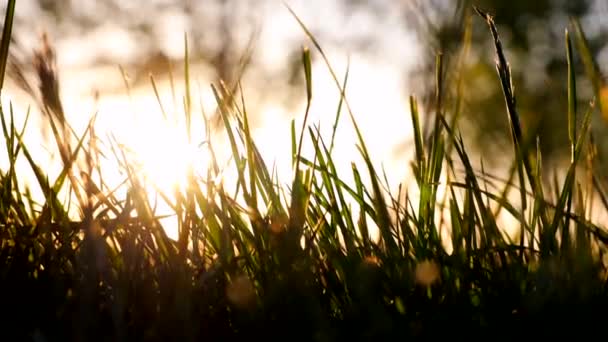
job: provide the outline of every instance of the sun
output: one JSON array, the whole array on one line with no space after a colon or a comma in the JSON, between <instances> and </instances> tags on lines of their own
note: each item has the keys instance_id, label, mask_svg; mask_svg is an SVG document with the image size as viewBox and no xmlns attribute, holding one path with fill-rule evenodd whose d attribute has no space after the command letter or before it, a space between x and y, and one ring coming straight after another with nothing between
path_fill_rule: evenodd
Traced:
<instances>
[{"instance_id":1,"label":"sun","mask_svg":"<svg viewBox=\"0 0 608 342\"><path fill-rule=\"evenodd\" d=\"M175 202L175 192L185 193L188 189L188 182L189 172L201 172L208 164L204 157L205 151L187 139L187 134L184 134L185 127L165 123L161 126L154 122L148 122L135 141L132 142L130 147L135 153L134 157L139 165L141 172L140 176L144 179L150 198L154 198L156 194L162 194L165 199ZM178 219L169 204L164 199L157 202L156 215L169 215L160 221L170 238L177 239L178 233Z\"/></svg>"},{"instance_id":2,"label":"sun","mask_svg":"<svg viewBox=\"0 0 608 342\"><path fill-rule=\"evenodd\" d=\"M188 179L190 174L198 175L206 174L210 161L204 124L197 121L192 123L190 128L191 134L188 133L183 112L169 113L161 113L157 98L140 94L132 98L132 106L125 106L129 99L121 96L109 97L98 103L98 114L95 124L96 133L109 139L109 144L120 149L124 153L126 161L120 160L121 164L126 162L133 175L144 187L155 210L155 215L168 217L160 222L170 238L177 238L177 218L171 204L175 203L175 192L185 193L188 189ZM124 180L126 173L102 168L103 178L111 184L117 184ZM115 165L112 154L106 155L110 164ZM204 186L198 182L196 186Z\"/></svg>"},{"instance_id":3,"label":"sun","mask_svg":"<svg viewBox=\"0 0 608 342\"><path fill-rule=\"evenodd\" d=\"M160 190L166 193L171 193L176 190L184 190L187 184L187 178L190 170L199 170L205 166L206 162L203 157L204 150L198 147L196 143L188 141L184 127L161 122L148 121L147 123L142 123L140 132L129 142L128 146L134 153L135 160L141 167L142 176Z\"/></svg>"}]
</instances>

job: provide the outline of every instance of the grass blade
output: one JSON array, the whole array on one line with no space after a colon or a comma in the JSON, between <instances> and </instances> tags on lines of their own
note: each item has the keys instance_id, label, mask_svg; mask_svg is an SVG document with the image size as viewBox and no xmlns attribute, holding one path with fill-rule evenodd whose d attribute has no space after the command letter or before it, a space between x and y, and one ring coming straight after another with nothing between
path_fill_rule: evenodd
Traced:
<instances>
[{"instance_id":1,"label":"grass blade","mask_svg":"<svg viewBox=\"0 0 608 342\"><path fill-rule=\"evenodd\" d=\"M6 72L6 66L8 58L9 52L9 48L11 37L16 0L9 0L7 5L2 36L2 40L0 43L0 94L2 91L4 83L4 79Z\"/></svg>"}]
</instances>

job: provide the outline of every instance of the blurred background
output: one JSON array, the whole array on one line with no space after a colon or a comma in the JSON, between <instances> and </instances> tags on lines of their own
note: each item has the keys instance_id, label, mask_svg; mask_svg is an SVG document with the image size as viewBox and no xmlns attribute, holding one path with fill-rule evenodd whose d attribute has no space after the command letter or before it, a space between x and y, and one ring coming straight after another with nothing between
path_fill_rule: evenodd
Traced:
<instances>
[{"instance_id":1,"label":"blurred background","mask_svg":"<svg viewBox=\"0 0 608 342\"><path fill-rule=\"evenodd\" d=\"M148 75L153 74L164 108L181 109L184 60L184 35L187 34L193 87L197 104L212 117L215 103L209 85L221 79L230 85L240 78L258 145L270 160L290 160L289 121L303 118L305 93L300 54L302 46L309 46L313 52L313 106L309 123L320 123L322 131L331 131L339 100L338 91L319 55L281 0L129 0L22 0L17 3L12 52L15 63L27 74L31 71L32 50L40 45L40 32L46 32L56 51L62 96L69 122L83 124L97 111L100 130L106 129L138 146L150 153L152 168L161 169L179 164L166 162L180 145L169 144L180 139L180 133L168 134L166 123L153 124L161 111ZM447 108L458 100L464 104L460 126L469 150L484 156L484 162L498 169L503 165L501 157L511 153L510 136L504 102L494 63L494 49L487 24L477 16L471 16L473 4L493 14L512 70L517 100L525 131L539 130L544 164L561 163L569 157L567 138L567 81L564 31L571 16L579 18L599 67L604 73L608 60L608 2L604 0L371 0L292 0L286 2L309 28L327 54L340 80L350 65L349 81L346 92L373 156L387 168L390 180L401 183L409 173L408 161L413 152L408 97L411 93L419 98L424 113L433 113L435 55L440 52L445 56ZM352 127L343 114L343 127L338 130L337 156L347 165L358 157ZM576 61L581 116L594 94L577 54ZM27 95L14 77L6 96L14 101L20 116L27 110ZM593 123L600 152L608 150L608 140L601 133L606 124L598 107ZM466 24L471 28L471 45L467 59L459 61ZM461 76L463 94L457 96L455 82ZM27 138L36 139L46 136L33 131ZM172 170L164 170L158 177L168 177ZM431 115L424 115L425 122L430 122ZM42 149L41 156L51 153Z\"/></svg>"}]
</instances>

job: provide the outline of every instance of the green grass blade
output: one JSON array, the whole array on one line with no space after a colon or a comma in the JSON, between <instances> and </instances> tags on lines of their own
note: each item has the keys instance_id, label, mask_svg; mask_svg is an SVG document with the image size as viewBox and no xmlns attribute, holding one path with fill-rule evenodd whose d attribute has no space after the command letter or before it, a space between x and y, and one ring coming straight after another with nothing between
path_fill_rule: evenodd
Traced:
<instances>
[{"instance_id":1,"label":"green grass blade","mask_svg":"<svg viewBox=\"0 0 608 342\"><path fill-rule=\"evenodd\" d=\"M423 147L423 140L420 123L418 107L415 97L410 96L410 110L413 127L413 131L415 147L416 155L416 160L414 173L420 187L422 180L422 175L425 174L425 165L426 165L424 152Z\"/></svg>"},{"instance_id":2,"label":"green grass blade","mask_svg":"<svg viewBox=\"0 0 608 342\"><path fill-rule=\"evenodd\" d=\"M576 134L576 124L577 102L576 83L575 70L572 45L569 32L566 28L565 35L566 51L568 70L568 134L572 150L572 158L574 158L574 150L577 139Z\"/></svg>"},{"instance_id":3,"label":"green grass blade","mask_svg":"<svg viewBox=\"0 0 608 342\"><path fill-rule=\"evenodd\" d=\"M330 153L333 151L335 140L336 133L338 128L339 118L340 120L343 105L344 101L344 97L341 96L339 100L338 107L336 112L336 116L332 128L332 134L331 138L329 151ZM343 81L341 88L345 90L347 85L350 69L350 58L347 63L346 69Z\"/></svg>"},{"instance_id":4,"label":"green grass blade","mask_svg":"<svg viewBox=\"0 0 608 342\"><path fill-rule=\"evenodd\" d=\"M580 24L579 20L576 18L571 18L570 22L573 27L577 48L582 60L587 76L591 82L597 100L601 101L600 93L601 90L604 85L603 77L602 77L600 69L591 51L587 37ZM602 102L598 107L602 108Z\"/></svg>"},{"instance_id":5,"label":"green grass blade","mask_svg":"<svg viewBox=\"0 0 608 342\"><path fill-rule=\"evenodd\" d=\"M573 51L569 32L566 28L565 33L566 54L568 69L568 119L568 135L571 147L571 163L575 164L575 151L577 139L576 135L577 103L576 81ZM562 231L562 247L567 248L570 244L570 235L569 231L570 223L567 216ZM568 190L566 212L570 214L572 207L572 198L574 195L574 180ZM576 179L575 168L573 168L572 180Z\"/></svg>"},{"instance_id":6,"label":"green grass blade","mask_svg":"<svg viewBox=\"0 0 608 342\"><path fill-rule=\"evenodd\" d=\"M9 0L7 5L2 36L2 40L0 43L0 94L2 91L4 83L4 79L6 72L6 66L9 54L9 47L11 39L11 35L12 31L16 0Z\"/></svg>"}]
</instances>

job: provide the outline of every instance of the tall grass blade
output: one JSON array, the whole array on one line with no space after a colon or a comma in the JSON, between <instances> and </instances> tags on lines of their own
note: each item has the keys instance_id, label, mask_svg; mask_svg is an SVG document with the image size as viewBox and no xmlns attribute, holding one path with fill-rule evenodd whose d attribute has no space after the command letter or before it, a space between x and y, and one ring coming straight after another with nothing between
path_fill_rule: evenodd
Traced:
<instances>
[{"instance_id":1,"label":"tall grass blade","mask_svg":"<svg viewBox=\"0 0 608 342\"><path fill-rule=\"evenodd\" d=\"M4 79L6 72L6 66L8 58L9 52L9 47L11 39L16 0L8 0L5 17L2 35L2 39L0 43L0 94L2 91L4 83Z\"/></svg>"},{"instance_id":2,"label":"tall grass blade","mask_svg":"<svg viewBox=\"0 0 608 342\"><path fill-rule=\"evenodd\" d=\"M537 179L541 175L535 175L529 157L528 142L524 140L519 115L517 111L515 97L510 68L505 56L496 26L492 17L478 8L474 7L476 11L487 23L490 29L494 42L495 50L497 58L496 67L502 87L509 120L517 164L520 171L520 175L522 190L524 187L522 166L527 176L528 180L534 192L539 194L543 198L542 182ZM541 220L548 225L548 219L545 212L543 203L541 201ZM526 207L525 201L522 206Z\"/></svg>"},{"instance_id":3,"label":"tall grass blade","mask_svg":"<svg viewBox=\"0 0 608 342\"><path fill-rule=\"evenodd\" d=\"M575 151L577 139L576 135L577 113L577 100L576 83L575 70L572 45L568 29L565 29L565 35L566 51L568 70L568 135L571 147L571 163L576 164L575 157ZM570 221L567 216L562 231L562 247L567 248L570 244L569 233ZM572 198L575 194L573 181L570 188L568 190L566 212L570 214L572 207ZM575 170L574 167L572 179L576 179Z\"/></svg>"},{"instance_id":4,"label":"tall grass blade","mask_svg":"<svg viewBox=\"0 0 608 342\"><path fill-rule=\"evenodd\" d=\"M421 186L422 178L425 173L425 156L423 148L423 139L422 135L420 122L417 102L414 96L410 96L410 111L413 128L414 141L416 154L416 162L414 165L414 173L419 186Z\"/></svg>"},{"instance_id":5,"label":"tall grass blade","mask_svg":"<svg viewBox=\"0 0 608 342\"><path fill-rule=\"evenodd\" d=\"M335 140L336 134L338 128L339 120L341 116L342 109L344 100L344 97L341 96L339 99L338 106L336 113L336 115L333 126L332 127L332 133L329 151L332 152L334 147ZM346 69L343 81L341 88L345 90L347 85L350 69L350 58L347 63Z\"/></svg>"},{"instance_id":6,"label":"tall grass blade","mask_svg":"<svg viewBox=\"0 0 608 342\"><path fill-rule=\"evenodd\" d=\"M605 87L605 83L599 67L591 51L588 40L584 31L581 26L580 21L576 18L571 18L570 21L575 37L575 41L588 78L591 82L595 95L596 99L599 103L599 108L603 110L606 104L602 103L606 100L601 98L601 90ZM606 116L608 113L604 113Z\"/></svg>"}]
</instances>

